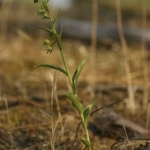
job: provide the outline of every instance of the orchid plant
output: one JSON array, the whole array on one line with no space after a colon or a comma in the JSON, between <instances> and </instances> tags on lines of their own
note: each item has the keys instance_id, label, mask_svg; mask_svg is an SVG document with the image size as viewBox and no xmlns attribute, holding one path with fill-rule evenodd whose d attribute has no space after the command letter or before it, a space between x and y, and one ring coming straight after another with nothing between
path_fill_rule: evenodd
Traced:
<instances>
[{"instance_id":1,"label":"orchid plant","mask_svg":"<svg viewBox=\"0 0 150 150\"><path fill-rule=\"evenodd\" d=\"M89 57L88 57L81 61L81 62L78 66L74 72L72 76L71 75L67 65L66 60L63 49L62 44L62 28L61 26L60 33L57 33L56 26L55 26L58 16L60 9L57 12L55 17L53 18L52 19L51 14L48 5L48 1L50 0L42 0L42 5L40 9L38 11L38 15L42 17L42 19L49 19L51 25L51 29L40 26L37 25L38 28L42 29L48 33L48 35L46 39L44 41L44 45L46 48L46 53L52 53L54 49L54 45L58 45L58 46L61 56L64 66L64 70L63 68L56 65L48 64L41 64L34 66L37 67L45 67L54 69L61 72L62 73L67 77L70 83L72 90L72 92L67 92L63 94L71 101L72 105L78 112L80 116L83 127L84 128L86 137L84 138L80 138L83 143L88 149L89 150L91 150L91 146L88 129L88 119L90 115L92 107L92 104L89 105L85 107L81 104L80 100L77 94L77 85L79 76L82 69ZM34 0L34 3L38 2L38 0Z\"/></svg>"}]
</instances>

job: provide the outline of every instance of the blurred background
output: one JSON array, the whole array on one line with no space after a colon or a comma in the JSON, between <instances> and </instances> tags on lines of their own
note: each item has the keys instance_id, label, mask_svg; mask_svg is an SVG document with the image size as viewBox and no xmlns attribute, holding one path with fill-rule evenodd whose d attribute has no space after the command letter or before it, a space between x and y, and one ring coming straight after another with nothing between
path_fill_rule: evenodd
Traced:
<instances>
[{"instance_id":1,"label":"blurred background","mask_svg":"<svg viewBox=\"0 0 150 150\"><path fill-rule=\"evenodd\" d=\"M63 46L69 68L72 74L77 66L85 57L90 56L90 59L85 66L79 79L79 97L84 105L91 103L95 104L93 109L99 108L117 101L127 100L112 107L111 109L146 128L150 128L149 119L149 112L150 108L149 101L149 87L150 83L149 79L150 41L150 21L150 0L120 0L123 33L125 37L126 49L125 53L124 48L118 32L116 0L97 0L98 13L94 14L93 9L93 1L89 0L49 0L49 6L52 16L54 17L58 9L61 10L56 24L59 33L61 25L63 28L63 32L62 36ZM51 55L46 53L43 43L48 34L34 26L39 25L47 27L51 27L49 20L42 19L37 13L41 6L41 1L34 4L34 0L0 0L0 115L0 128L7 130L11 129L12 134L16 140L18 145L22 142L23 147L30 147L34 142L49 140L49 136L46 132L49 128L50 123L43 126L44 123L49 120L43 113L39 112L39 108L49 113L52 85L52 77L54 74L54 70L45 68L34 68L33 66L43 63L54 64L64 67L63 66L57 45ZM79 122L77 115L72 108L70 103L63 97L63 93L70 89L67 78L66 80L62 74L57 73L57 89L63 116L69 113L67 120L73 119L67 122L66 129L72 131L72 136L66 134L64 140L72 137L76 128L75 122ZM91 138L99 143L108 149L110 149L109 141L100 143L98 138L94 136ZM7 115L5 98L7 99L9 110L11 113L9 123L6 118ZM7 134L0 131L0 135L4 135L5 139L9 139L9 133ZM56 105L54 105L54 118L57 118L57 114ZM128 99L132 100L137 105L132 107ZM19 135L23 135L20 140ZM135 114L134 108L138 113ZM34 124L38 125L35 128ZM23 136L25 131L26 136Z\"/></svg>"},{"instance_id":2,"label":"blurred background","mask_svg":"<svg viewBox=\"0 0 150 150\"><path fill-rule=\"evenodd\" d=\"M1 72L5 74L7 63L3 63L13 59L13 57L16 62L19 58L26 57L24 61L28 61L33 64L24 63L31 69L33 65L37 63L41 63L38 53L43 53L44 57L48 58L50 56L44 54L43 48L42 46L44 38L48 35L43 31L38 29L35 25L42 25L46 27L50 27L50 24L48 20L43 20L37 13L41 6L41 2L34 4L34 2L30 0L23 1L17 0L1 0L0 11L0 34L1 48L0 46L1 53L0 57L1 61ZM80 53L75 55L77 56L80 62L80 57L83 58L90 53L91 49L92 12L92 1L88 0L60 0L62 1L53 0L49 1L49 5L52 15L54 17L59 7L61 9L57 23L58 31L62 25L63 27L63 37L64 45L67 44L68 45L64 48L69 50L70 53ZM102 70L103 72L100 78L105 82L109 81L109 79L114 82L118 82L118 76L124 76L124 66L122 69L122 61L116 59L122 59L120 56L122 52L121 49L120 38L118 33L117 20L116 5L115 1L104 0L106 1L98 1L97 24L97 32L96 47L93 49L97 49L96 53L101 53L101 55L95 58L97 62L98 61L96 70ZM130 60L131 66L134 70L141 68L141 60L137 59L140 55L140 48L142 36L143 27L142 14L142 4L140 0L133 0L132 2L129 0L121 0L121 9L124 35L126 40L129 45L129 49L132 49L132 52L136 51L137 58L130 56L132 59ZM150 1L146 0L145 10L147 10L147 19L146 32L145 36L147 41L147 48L149 48L150 32L148 28L149 26L149 18L150 8L149 2ZM70 57L70 65L75 65L76 62ZM147 53L147 57L149 57L149 50ZM108 57L107 62L104 57ZM35 54L32 57L32 53L37 53ZM18 56L20 52L21 57ZM44 58L44 63L46 60ZM140 78L141 76L136 77ZM114 57L118 57L119 54L119 58ZM109 65L109 61L111 61ZM3 71L3 67L5 68Z\"/></svg>"},{"instance_id":3,"label":"blurred background","mask_svg":"<svg viewBox=\"0 0 150 150\"><path fill-rule=\"evenodd\" d=\"M40 17L36 15L38 10L40 6L40 2L35 4L30 0L25 1L13 0L1 0L1 31L5 32L5 30L9 32L15 32L15 28L19 28L20 29L25 30L24 28L29 29L30 28L32 34L34 24L37 23L42 22L42 24L46 23L46 20L42 21ZM91 21L92 19L92 2L89 0L84 0L80 1L76 0L53 0L49 1L49 6L54 15L58 8L62 9L61 10L58 18L76 19L84 21ZM141 18L142 14L141 1L139 0L133 0L131 4L131 0L127 0L125 1L121 0L122 17L124 25L125 26L141 27ZM99 23L108 25L109 24L115 24L117 23L116 12L116 6L115 1L111 1L108 0L104 1L98 1L98 21ZM149 4L150 2L148 0L146 1L147 5L146 4L148 15L149 13ZM9 25L11 25L11 28L9 28ZM10 23L5 23L8 21Z\"/></svg>"}]
</instances>

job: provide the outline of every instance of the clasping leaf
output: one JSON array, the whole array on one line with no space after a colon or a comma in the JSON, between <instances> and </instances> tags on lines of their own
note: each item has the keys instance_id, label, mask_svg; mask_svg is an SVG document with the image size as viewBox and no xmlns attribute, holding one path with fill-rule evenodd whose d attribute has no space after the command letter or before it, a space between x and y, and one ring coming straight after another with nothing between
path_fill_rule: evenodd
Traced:
<instances>
[{"instance_id":1,"label":"clasping leaf","mask_svg":"<svg viewBox=\"0 0 150 150\"><path fill-rule=\"evenodd\" d=\"M81 138L81 140L86 146L87 147L89 148L90 146L90 144L88 140L84 138Z\"/></svg>"},{"instance_id":2,"label":"clasping leaf","mask_svg":"<svg viewBox=\"0 0 150 150\"><path fill-rule=\"evenodd\" d=\"M49 0L46 0L42 1L42 3L44 5L42 5L47 12L49 12L48 4L47 4Z\"/></svg>"},{"instance_id":3,"label":"clasping leaf","mask_svg":"<svg viewBox=\"0 0 150 150\"><path fill-rule=\"evenodd\" d=\"M87 128L88 120L89 115L90 117L91 110L93 105L91 105L93 104L89 105L85 108L83 112L84 122L83 124L84 128Z\"/></svg>"},{"instance_id":4,"label":"clasping leaf","mask_svg":"<svg viewBox=\"0 0 150 150\"><path fill-rule=\"evenodd\" d=\"M55 69L63 73L67 76L68 76L68 73L62 68L56 65L44 64L40 64L33 67L46 67Z\"/></svg>"},{"instance_id":5,"label":"clasping leaf","mask_svg":"<svg viewBox=\"0 0 150 150\"><path fill-rule=\"evenodd\" d=\"M71 100L73 106L77 109L80 114L83 112L83 107L81 103L79 101L78 97L77 97L71 93L69 92L65 93L64 95Z\"/></svg>"},{"instance_id":6,"label":"clasping leaf","mask_svg":"<svg viewBox=\"0 0 150 150\"><path fill-rule=\"evenodd\" d=\"M74 73L72 79L74 90L76 94L77 83L78 79L78 78L82 69L84 65L88 59L90 57L85 58L87 59L82 60L82 61L77 68Z\"/></svg>"},{"instance_id":7,"label":"clasping leaf","mask_svg":"<svg viewBox=\"0 0 150 150\"><path fill-rule=\"evenodd\" d=\"M47 28L37 25L35 26L39 28L40 28L46 31L47 32L52 33L50 34L54 34L53 30L51 30Z\"/></svg>"},{"instance_id":8,"label":"clasping leaf","mask_svg":"<svg viewBox=\"0 0 150 150\"><path fill-rule=\"evenodd\" d=\"M56 23L56 21L58 17L59 11L60 13L60 8L59 8L53 21L53 23Z\"/></svg>"}]
</instances>

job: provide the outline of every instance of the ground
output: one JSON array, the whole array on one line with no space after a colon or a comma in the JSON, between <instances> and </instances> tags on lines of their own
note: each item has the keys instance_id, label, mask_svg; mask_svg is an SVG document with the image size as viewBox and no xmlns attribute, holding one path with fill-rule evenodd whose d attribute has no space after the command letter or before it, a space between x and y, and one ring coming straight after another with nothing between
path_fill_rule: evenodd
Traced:
<instances>
[{"instance_id":1,"label":"ground","mask_svg":"<svg viewBox=\"0 0 150 150\"><path fill-rule=\"evenodd\" d=\"M1 24L0 29L0 149L5 150L69 150L84 150L85 148L79 139L86 136L80 122L80 118L76 110L72 106L70 102L63 94L68 91L71 91L68 80L64 75L49 68L35 68L34 66L42 63L55 64L64 68L57 45L51 55L46 53L43 42L47 35L41 30L35 28L35 24L47 25L46 21L41 19L37 14L40 4L34 4L30 0L22 1L14 0L9 3L5 1L1 7L0 12L0 20ZM79 78L78 89L77 93L83 105L93 104L92 112L97 111L91 114L89 121L89 130L93 150L108 150L112 148L114 150L123 150L127 148L130 150L148 150L150 141L150 134L149 130L150 126L149 120L150 116L149 93L148 94L148 102L144 101L144 93L149 87L149 78L144 83L144 70L143 63L146 58L149 64L150 55L149 48L147 48L145 59L142 55L140 42L133 43L129 42L127 47L130 70L129 74L131 75L133 88L133 100L135 107L130 104L129 94L128 89L129 87L126 80L125 61L120 41L106 39L98 42L95 55L91 55L91 41L82 41L77 38L75 39L63 37L63 48L69 69L72 75L80 61L89 56L91 56L83 69ZM129 2L131 1L122 1L122 17L124 26L138 27L142 28L142 14L141 1ZM91 2L75 1L74 7L71 7L68 11L60 13L60 18L67 18L91 21ZM105 24L116 23L116 6L114 2L105 0L106 1L99 1L99 23ZM56 11L51 7L52 14L54 15ZM145 9L150 6L148 0ZM150 68L146 67L147 71ZM148 17L150 8L148 11Z\"/></svg>"},{"instance_id":2,"label":"ground","mask_svg":"<svg viewBox=\"0 0 150 150\"><path fill-rule=\"evenodd\" d=\"M62 74L46 68L34 68L33 66L42 63L56 64L62 66L62 63L59 52L56 46L52 54L47 54L42 45L44 37L36 38L29 36L24 33L18 32L17 36L6 39L1 37L0 44L0 69L0 95L0 145L1 149L36 150L48 150L54 144L56 149L62 149L79 150L84 148L79 139L85 135L81 125L78 132L76 130L80 120L78 114L69 101L63 95L64 92L71 91L67 80ZM95 125L94 118L98 115L108 112L114 112L122 117L130 120L139 125L145 129L150 127L149 120L148 106L143 106L143 75L141 55L140 50L138 45L129 45L129 54L132 80L135 93L134 99L135 97L136 108L135 112L128 108L128 96L127 87L122 50L119 42L114 42L109 45L104 44L103 46L99 45L96 52L96 58L90 58L83 70L79 79L78 90L78 94L84 106L90 103L94 104L93 111L104 106L108 106L99 111L94 114L90 117L90 124ZM124 131L120 131L120 127L116 126L109 128L103 133L103 129L107 123L107 119L98 122L103 128L96 130L89 126L92 146L96 150L100 149L105 150L111 149L112 144L119 140L126 138ZM72 73L81 60L90 54L90 45L86 42L68 39L64 39L63 42L64 52L66 56L67 62ZM95 64L93 68L90 68L90 59L95 59ZM133 134L129 134L129 138L137 138L132 129ZM147 138L144 134L144 136L138 133L138 139ZM73 143L76 133L78 134L76 141ZM91 71L96 72L91 76ZM109 106L108 105L115 103L114 105Z\"/></svg>"}]
</instances>

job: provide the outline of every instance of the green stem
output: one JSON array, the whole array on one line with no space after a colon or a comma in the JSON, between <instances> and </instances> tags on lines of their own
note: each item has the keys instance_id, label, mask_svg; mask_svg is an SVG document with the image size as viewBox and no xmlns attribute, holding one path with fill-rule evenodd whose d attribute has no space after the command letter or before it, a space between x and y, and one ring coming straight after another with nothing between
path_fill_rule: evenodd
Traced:
<instances>
[{"instance_id":1,"label":"green stem","mask_svg":"<svg viewBox=\"0 0 150 150\"><path fill-rule=\"evenodd\" d=\"M49 6L44 6L47 5L47 1L45 0L42 1L43 3L44 8L47 7L45 10L46 10L46 16L48 12L50 22L52 26L51 32L49 30L47 31L53 34L55 37L55 42L57 42L58 47L60 51L62 59L65 69L66 73L67 71L67 76L69 80L72 90L73 93L76 97L77 95L77 93L75 88L73 84L74 84L71 77L66 61L62 47L61 35L57 34L55 26L55 20L52 19L50 13L48 9L47 11L48 7ZM91 150L91 145L90 141L89 134L87 126L88 125L84 122L86 121L83 115L83 111L80 115L81 116L81 120L83 125L86 136L86 141L83 141L87 147L89 149L87 150ZM88 140L89 145L86 145L88 144L84 142L87 142ZM54 18L57 19L57 16ZM47 19L47 15L45 18Z\"/></svg>"},{"instance_id":2,"label":"green stem","mask_svg":"<svg viewBox=\"0 0 150 150\"><path fill-rule=\"evenodd\" d=\"M52 24L52 28L56 38L59 49L61 53L61 55L65 68L66 71L68 75L68 78L70 82L72 88L73 94L77 96L76 90L74 90L71 77L70 74L67 64L65 60L66 60L63 52L61 42L60 44L61 40L57 38L60 38L56 35L58 35L56 31L54 22L52 20L50 14L49 17L50 15L50 20ZM86 136L86 138L88 141L90 145L90 148L89 146L88 150L91 150L91 143L90 142L89 133L87 127L84 127ZM81 119L83 124L84 124L84 119L83 115L81 115Z\"/></svg>"},{"instance_id":3,"label":"green stem","mask_svg":"<svg viewBox=\"0 0 150 150\"><path fill-rule=\"evenodd\" d=\"M68 75L67 75L71 85L72 89L74 95L77 95L73 88L72 83L71 75L70 74L67 64L65 60L64 54L62 49L62 45L61 42L60 44L61 40L57 38L59 38L55 28L55 24L52 19L49 13L50 23L51 21L53 31L55 35L55 37L57 41L58 46L61 53L61 55L65 68L66 71Z\"/></svg>"},{"instance_id":4,"label":"green stem","mask_svg":"<svg viewBox=\"0 0 150 150\"><path fill-rule=\"evenodd\" d=\"M81 115L81 120L84 127L85 132L86 136L86 138L88 141L90 145L90 147L88 147L88 150L91 150L91 146L89 134L88 130L86 126L84 126L84 118L82 114Z\"/></svg>"},{"instance_id":5,"label":"green stem","mask_svg":"<svg viewBox=\"0 0 150 150\"><path fill-rule=\"evenodd\" d=\"M74 92L72 85L72 81L68 67L66 62L65 59L63 52L63 51L64 50L60 49L61 54L65 68L68 75L68 78L70 82L73 92L73 94L77 94L75 93Z\"/></svg>"}]
</instances>

